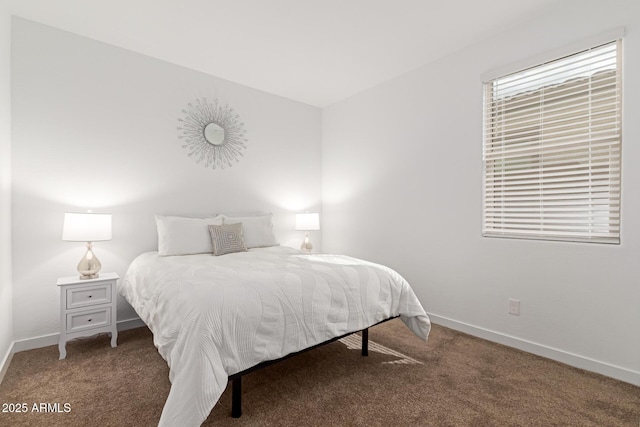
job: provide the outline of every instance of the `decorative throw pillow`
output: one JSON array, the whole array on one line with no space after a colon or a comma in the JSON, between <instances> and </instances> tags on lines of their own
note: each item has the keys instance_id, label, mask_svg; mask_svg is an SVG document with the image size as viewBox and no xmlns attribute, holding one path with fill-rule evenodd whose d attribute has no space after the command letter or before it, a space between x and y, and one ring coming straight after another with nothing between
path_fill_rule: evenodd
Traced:
<instances>
[{"instance_id":1,"label":"decorative throw pillow","mask_svg":"<svg viewBox=\"0 0 640 427\"><path fill-rule=\"evenodd\" d=\"M213 254L216 256L237 252L243 252L247 250L243 236L243 228L242 223L234 223L236 224L209 225L209 232L210 232L213 249Z\"/></svg>"},{"instance_id":2,"label":"decorative throw pillow","mask_svg":"<svg viewBox=\"0 0 640 427\"><path fill-rule=\"evenodd\" d=\"M279 244L274 234L272 214L269 213L251 216L230 216L222 214L223 222L225 224L243 223L243 235L247 248L251 248L277 246Z\"/></svg>"}]
</instances>

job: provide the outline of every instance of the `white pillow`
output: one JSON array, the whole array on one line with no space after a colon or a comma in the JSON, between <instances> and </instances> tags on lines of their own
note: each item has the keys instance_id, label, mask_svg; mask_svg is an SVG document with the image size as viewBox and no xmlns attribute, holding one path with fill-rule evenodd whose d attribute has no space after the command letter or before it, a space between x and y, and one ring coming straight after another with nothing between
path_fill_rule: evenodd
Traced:
<instances>
[{"instance_id":1,"label":"white pillow","mask_svg":"<svg viewBox=\"0 0 640 427\"><path fill-rule=\"evenodd\" d=\"M221 225L223 222L221 216L205 218L197 218L170 216L163 216L155 215L158 235L158 252L160 256L183 255L206 253L213 253L213 248L211 238L208 227L210 225Z\"/></svg>"},{"instance_id":2,"label":"white pillow","mask_svg":"<svg viewBox=\"0 0 640 427\"><path fill-rule=\"evenodd\" d=\"M273 227L272 214L267 214L252 216L243 216L241 217L229 216L222 214L223 223L228 224L242 223L245 244L247 248L266 247L275 246L279 245L273 231Z\"/></svg>"}]
</instances>

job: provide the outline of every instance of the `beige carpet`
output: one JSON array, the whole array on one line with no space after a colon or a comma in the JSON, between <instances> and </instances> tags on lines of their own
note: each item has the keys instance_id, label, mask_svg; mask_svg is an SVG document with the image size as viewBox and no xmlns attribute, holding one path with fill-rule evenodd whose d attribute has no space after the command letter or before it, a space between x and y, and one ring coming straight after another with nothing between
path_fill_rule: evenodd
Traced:
<instances>
[{"instance_id":1,"label":"beige carpet","mask_svg":"<svg viewBox=\"0 0 640 427\"><path fill-rule=\"evenodd\" d=\"M336 342L248 375L243 380L243 416L239 419L230 418L230 387L226 390L206 422L207 426L549 426L640 426L640 388L440 327L434 326L428 345L415 338L398 319L373 328L370 333L372 346L369 357L363 358L358 351L341 342ZM67 345L67 359L59 362L57 347L49 347L15 354L0 388L0 403L27 403L28 413L0 413L0 426L153 426L157 423L170 386L167 366L153 346L150 332L145 327L120 333L117 349L112 349L106 336L72 342ZM34 403L59 404L61 412L68 403L71 412L42 413L32 412Z\"/></svg>"}]
</instances>

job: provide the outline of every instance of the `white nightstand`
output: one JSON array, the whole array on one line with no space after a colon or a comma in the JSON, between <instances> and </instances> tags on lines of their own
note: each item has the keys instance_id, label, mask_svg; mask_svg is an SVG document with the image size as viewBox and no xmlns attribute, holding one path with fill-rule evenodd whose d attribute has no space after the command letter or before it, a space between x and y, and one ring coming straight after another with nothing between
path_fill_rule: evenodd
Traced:
<instances>
[{"instance_id":1,"label":"white nightstand","mask_svg":"<svg viewBox=\"0 0 640 427\"><path fill-rule=\"evenodd\" d=\"M76 276L59 278L57 284L60 288L60 336L59 345L60 359L66 359L66 342L79 337L91 336L103 332L108 332L111 336L111 347L116 347L117 341L116 311L117 307L116 283L119 277L116 273L105 273L94 279L83 280Z\"/></svg>"}]
</instances>

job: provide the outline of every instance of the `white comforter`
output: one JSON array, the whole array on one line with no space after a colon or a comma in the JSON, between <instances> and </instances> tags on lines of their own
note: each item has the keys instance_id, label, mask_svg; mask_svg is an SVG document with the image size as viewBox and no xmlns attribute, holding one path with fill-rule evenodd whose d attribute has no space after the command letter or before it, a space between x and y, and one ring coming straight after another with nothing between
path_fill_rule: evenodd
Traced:
<instances>
[{"instance_id":1,"label":"white comforter","mask_svg":"<svg viewBox=\"0 0 640 427\"><path fill-rule=\"evenodd\" d=\"M430 321L410 286L398 273L386 267L345 256L312 254L304 254L291 248L276 247L215 257L209 254L161 257L156 252L144 253L133 261L120 285L120 292L154 333L154 343L170 368L171 389L160 420L160 426L199 426L206 418L226 387L229 376L267 360L273 360L344 334L360 330L393 316L400 315L405 324L419 337L426 341L430 328Z\"/></svg>"}]
</instances>

